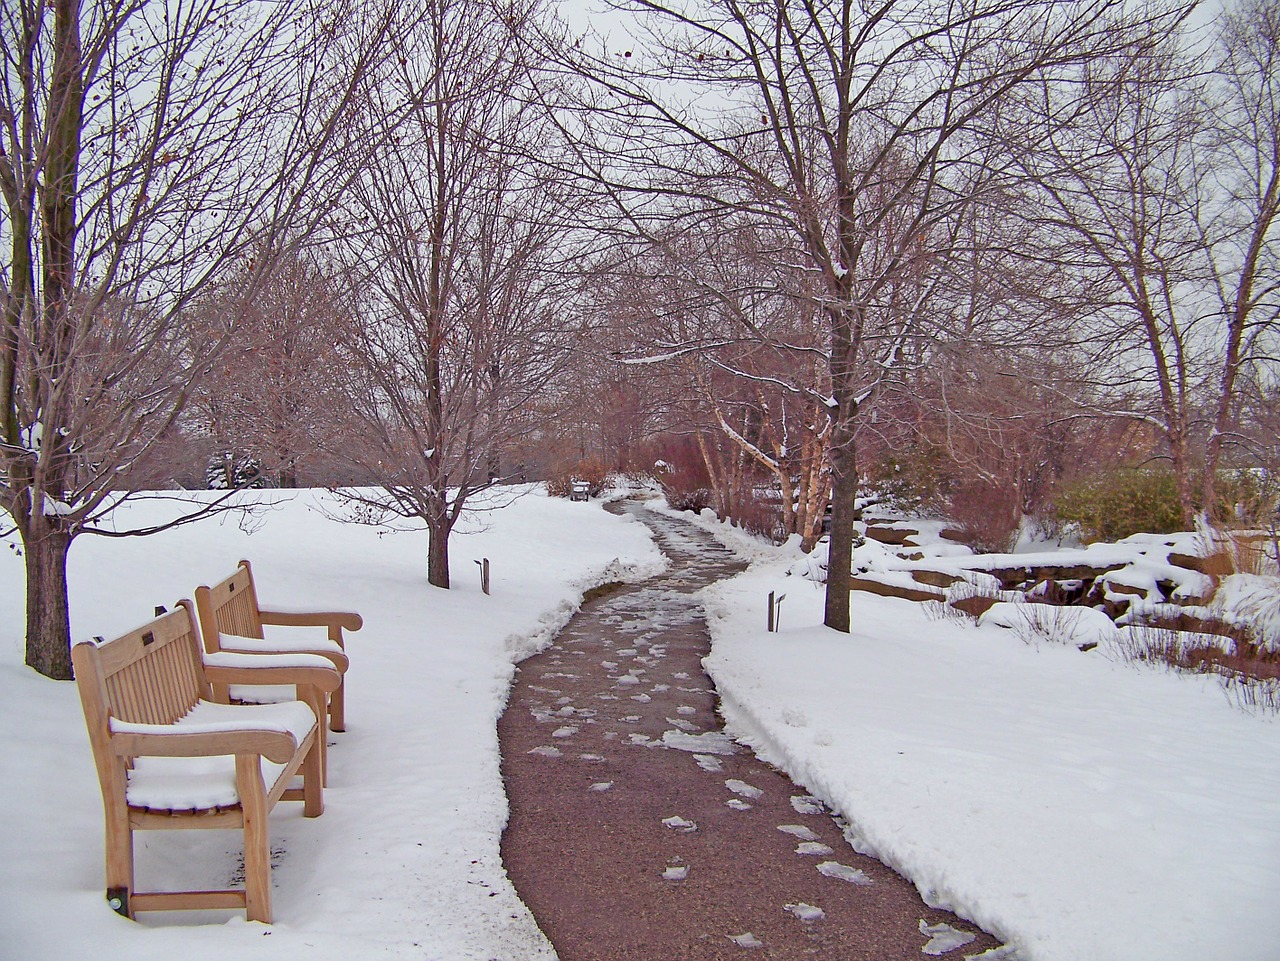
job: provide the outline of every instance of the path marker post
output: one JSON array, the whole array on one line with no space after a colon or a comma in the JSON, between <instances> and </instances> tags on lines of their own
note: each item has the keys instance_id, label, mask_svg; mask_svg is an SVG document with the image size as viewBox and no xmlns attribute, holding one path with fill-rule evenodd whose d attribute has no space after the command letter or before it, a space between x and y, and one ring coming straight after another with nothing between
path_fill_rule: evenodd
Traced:
<instances>
[{"instance_id":1,"label":"path marker post","mask_svg":"<svg viewBox=\"0 0 1280 961\"><path fill-rule=\"evenodd\" d=\"M775 592L770 591L768 595L768 616L767 621L768 625L767 629L769 633L777 632L780 628L780 605L787 595L783 594L775 597Z\"/></svg>"}]
</instances>

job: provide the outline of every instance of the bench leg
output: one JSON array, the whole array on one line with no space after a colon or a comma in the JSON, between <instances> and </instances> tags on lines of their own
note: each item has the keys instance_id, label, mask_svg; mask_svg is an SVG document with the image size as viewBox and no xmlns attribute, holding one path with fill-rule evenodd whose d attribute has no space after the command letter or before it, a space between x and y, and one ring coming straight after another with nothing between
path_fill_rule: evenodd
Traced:
<instances>
[{"instance_id":1,"label":"bench leg","mask_svg":"<svg viewBox=\"0 0 1280 961\"><path fill-rule=\"evenodd\" d=\"M336 690L330 695L329 704L329 729L334 732L345 732L345 676L340 681Z\"/></svg>"},{"instance_id":2,"label":"bench leg","mask_svg":"<svg viewBox=\"0 0 1280 961\"><path fill-rule=\"evenodd\" d=\"M131 899L134 885L134 855L132 831L127 821L127 811L122 818L107 816L105 838L107 898L113 909L126 917L133 918Z\"/></svg>"},{"instance_id":3,"label":"bench leg","mask_svg":"<svg viewBox=\"0 0 1280 961\"><path fill-rule=\"evenodd\" d=\"M298 697L310 706L317 720L317 726L315 730L316 740L316 746L319 752L319 765L321 784L327 786L327 745L325 720L328 714L328 696L317 688L298 686L297 691Z\"/></svg>"},{"instance_id":4,"label":"bench leg","mask_svg":"<svg viewBox=\"0 0 1280 961\"><path fill-rule=\"evenodd\" d=\"M246 919L270 924L272 920L269 833L265 789L261 773L260 758L256 755L236 755L237 788L239 792L243 818L246 908Z\"/></svg>"},{"instance_id":5,"label":"bench leg","mask_svg":"<svg viewBox=\"0 0 1280 961\"><path fill-rule=\"evenodd\" d=\"M302 764L304 813L304 817L319 817L324 811L323 791L324 783L323 754L321 749L325 733L324 725L320 722L315 729L316 743L313 744Z\"/></svg>"}]
</instances>

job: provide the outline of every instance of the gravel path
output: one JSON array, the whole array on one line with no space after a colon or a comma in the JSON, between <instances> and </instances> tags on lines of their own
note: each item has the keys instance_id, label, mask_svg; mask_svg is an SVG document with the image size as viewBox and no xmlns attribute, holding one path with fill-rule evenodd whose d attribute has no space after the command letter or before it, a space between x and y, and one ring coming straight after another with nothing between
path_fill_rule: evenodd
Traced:
<instances>
[{"instance_id":1,"label":"gravel path","mask_svg":"<svg viewBox=\"0 0 1280 961\"><path fill-rule=\"evenodd\" d=\"M667 574L587 602L548 650L522 663L499 731L511 814L502 849L508 873L563 961L701 961L705 959L826 959L841 961L974 957L1000 943L956 916L924 906L913 887L877 861L855 854L823 805L723 733L713 686L700 664L710 641L695 592L743 566L693 525L632 506L627 507L654 530L672 565Z\"/></svg>"}]
</instances>

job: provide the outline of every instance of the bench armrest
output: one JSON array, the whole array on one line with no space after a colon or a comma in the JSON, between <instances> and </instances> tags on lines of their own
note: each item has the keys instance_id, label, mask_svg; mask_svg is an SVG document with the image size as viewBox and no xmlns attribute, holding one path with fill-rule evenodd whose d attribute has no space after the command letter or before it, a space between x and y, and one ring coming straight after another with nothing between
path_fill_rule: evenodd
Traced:
<instances>
[{"instance_id":1,"label":"bench armrest","mask_svg":"<svg viewBox=\"0 0 1280 961\"><path fill-rule=\"evenodd\" d=\"M168 725L122 724L113 722L110 743L114 755L128 757L195 757L252 754L261 756L277 764L287 764L297 752L298 744L288 732L257 729L231 728L205 730L196 732L163 731Z\"/></svg>"},{"instance_id":2,"label":"bench armrest","mask_svg":"<svg viewBox=\"0 0 1280 961\"><path fill-rule=\"evenodd\" d=\"M341 641L341 629L359 631L364 623L361 616L354 612L294 612L271 610L260 610L259 614L262 625L328 627L332 638Z\"/></svg>"},{"instance_id":3,"label":"bench armrest","mask_svg":"<svg viewBox=\"0 0 1280 961\"><path fill-rule=\"evenodd\" d=\"M300 685L314 687L329 694L335 691L341 682L341 675L330 658L321 654L299 653L278 654L220 651L204 654L204 670L207 681L216 684L282 685Z\"/></svg>"},{"instance_id":4,"label":"bench armrest","mask_svg":"<svg viewBox=\"0 0 1280 961\"><path fill-rule=\"evenodd\" d=\"M259 655L303 654L322 657L329 661L340 673L345 673L349 665L349 661L342 647L334 641L318 641L313 637L309 640L284 640L274 637L268 639L247 637L219 632L218 648L223 652Z\"/></svg>"}]
</instances>

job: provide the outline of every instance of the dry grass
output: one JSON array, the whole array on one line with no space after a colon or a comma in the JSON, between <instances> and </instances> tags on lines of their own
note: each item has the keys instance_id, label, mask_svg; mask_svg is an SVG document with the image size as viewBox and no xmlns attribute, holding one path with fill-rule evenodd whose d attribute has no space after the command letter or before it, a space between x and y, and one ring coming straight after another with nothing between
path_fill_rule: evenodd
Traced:
<instances>
[{"instance_id":1,"label":"dry grass","mask_svg":"<svg viewBox=\"0 0 1280 961\"><path fill-rule=\"evenodd\" d=\"M1165 667L1182 672L1215 676L1221 678L1228 697L1242 709L1252 712L1280 714L1280 651L1270 650L1256 643L1243 630L1218 642L1202 636L1166 628L1148 627L1131 629L1119 646L1122 658L1129 661Z\"/></svg>"}]
</instances>

